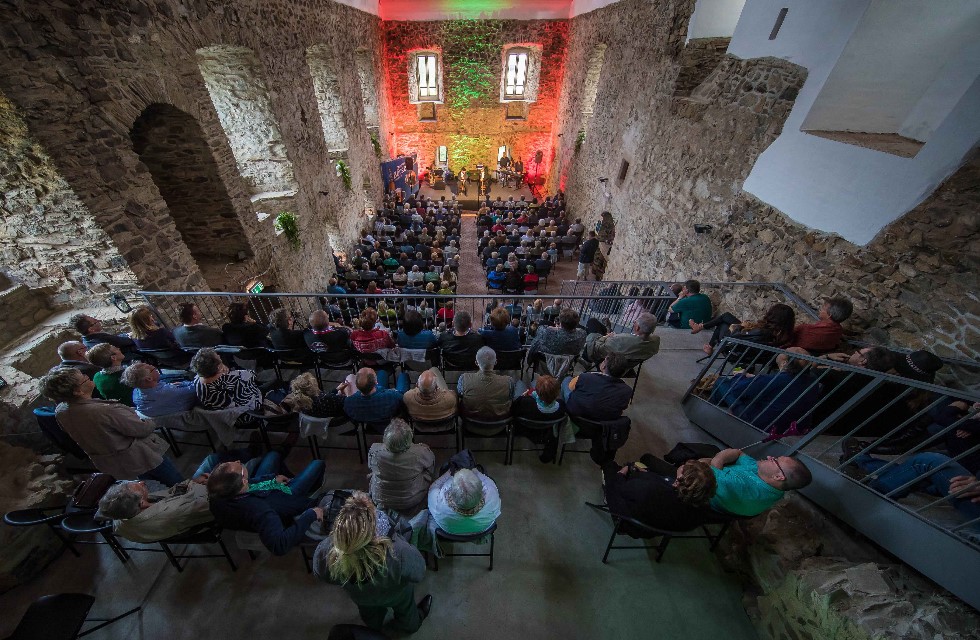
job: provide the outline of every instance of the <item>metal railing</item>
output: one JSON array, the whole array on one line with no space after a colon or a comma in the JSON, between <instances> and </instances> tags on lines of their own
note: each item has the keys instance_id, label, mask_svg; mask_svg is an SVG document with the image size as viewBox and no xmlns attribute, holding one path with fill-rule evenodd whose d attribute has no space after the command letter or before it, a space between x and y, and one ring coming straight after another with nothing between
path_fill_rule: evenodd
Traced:
<instances>
[{"instance_id":1,"label":"metal railing","mask_svg":"<svg viewBox=\"0 0 980 640\"><path fill-rule=\"evenodd\" d=\"M496 295L366 294L287 293L241 293L141 291L137 293L151 309L163 325L171 329L180 325L179 308L182 303L193 302L201 312L204 324L220 329L227 321L226 308L231 303L246 303L252 318L261 323L266 323L274 309L284 308L295 318L295 328L306 328L309 316L315 311L325 309L333 320L351 326L364 308L371 307L379 311L379 321L393 331L401 328L404 308L418 310L430 327L438 326L441 321L451 328L451 317L444 309L451 301L453 313L464 310L471 314L474 330L483 327L493 306L504 306L511 314L513 323L520 331L525 345L530 343L539 325L555 326L561 306L579 311L581 325L586 326L593 317L614 332L630 332L637 317L645 311L658 309L669 303L665 296L638 296L627 300L617 297L563 296L558 307L554 305L555 299L539 295Z\"/></svg>"},{"instance_id":2,"label":"metal railing","mask_svg":"<svg viewBox=\"0 0 980 640\"><path fill-rule=\"evenodd\" d=\"M675 297L669 286L674 282L660 281L583 281L567 280L562 282L560 289L560 295L618 295L629 298L631 292L636 290L645 291L654 290L657 296L667 296L672 301ZM802 314L813 320L819 319L819 312L801 298L783 282L701 282L702 292L710 293L711 289L748 288L758 289L758 295L774 294L772 298L773 302L780 301L793 307L797 314L797 322L809 322ZM976 381L980 373L980 361L944 355L936 355L944 364L944 370L939 374L947 382L953 381L968 387L976 387ZM910 348L889 344L885 345L860 339L844 338L842 348L851 348L855 350L869 346L884 346L894 352L905 355L915 350Z\"/></svg>"},{"instance_id":3,"label":"metal railing","mask_svg":"<svg viewBox=\"0 0 980 640\"><path fill-rule=\"evenodd\" d=\"M694 423L732 447L751 448L751 456L790 455L800 458L812 472L815 481L801 492L824 508L976 608L980 608L980 590L976 590L976 576L980 570L980 506L964 495L980 491L980 482L973 477L980 460L980 435L974 435L980 416L973 407L978 395L730 338L723 340L684 396L684 411ZM952 492L950 478L964 476Z\"/></svg>"}]
</instances>

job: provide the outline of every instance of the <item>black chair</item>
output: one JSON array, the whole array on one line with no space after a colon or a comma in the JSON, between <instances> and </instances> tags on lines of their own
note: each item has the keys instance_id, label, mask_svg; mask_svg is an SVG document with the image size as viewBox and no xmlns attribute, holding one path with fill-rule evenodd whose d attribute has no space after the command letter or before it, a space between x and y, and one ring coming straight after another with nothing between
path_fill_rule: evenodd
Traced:
<instances>
[{"instance_id":1,"label":"black chair","mask_svg":"<svg viewBox=\"0 0 980 640\"><path fill-rule=\"evenodd\" d=\"M435 436L452 435L454 439L456 452L461 451L459 424L457 414L445 419L432 421L420 420L410 417L409 421L417 438Z\"/></svg>"},{"instance_id":2,"label":"black chair","mask_svg":"<svg viewBox=\"0 0 980 640\"><path fill-rule=\"evenodd\" d=\"M346 349L339 351L319 351L313 352L313 360L316 377L321 389L323 389L323 371L343 371L349 373L355 373L357 368L356 353L350 349Z\"/></svg>"},{"instance_id":3,"label":"black chair","mask_svg":"<svg viewBox=\"0 0 980 640\"><path fill-rule=\"evenodd\" d=\"M436 532L436 539L456 543L478 543L483 540L488 536L490 540L490 548L488 553L443 553L443 557L489 557L489 566L488 570L492 572L493 566L495 539L495 532L497 528L497 524L495 521L487 530L473 534L451 534L437 527ZM439 571L439 562L437 556L433 553L434 571Z\"/></svg>"},{"instance_id":4,"label":"black chair","mask_svg":"<svg viewBox=\"0 0 980 640\"><path fill-rule=\"evenodd\" d=\"M512 425L510 417L493 420L485 420L464 416L460 416L460 450L467 448L466 437L477 438L505 438L509 444ZM472 451L489 452L501 452L505 453L504 464L508 462L508 445L501 449L471 449ZM474 427L480 431L473 431Z\"/></svg>"},{"instance_id":5,"label":"black chair","mask_svg":"<svg viewBox=\"0 0 980 640\"><path fill-rule=\"evenodd\" d=\"M198 526L188 532L162 540L158 542L172 565L176 568L178 572L182 572L188 561L194 558L217 558L224 557L230 565L233 571L237 571L237 566L230 554L221 536L222 531L217 525L211 523ZM198 545L201 544L219 544L222 554L176 554L171 547L175 545ZM182 565L179 560L186 560Z\"/></svg>"},{"instance_id":6,"label":"black chair","mask_svg":"<svg viewBox=\"0 0 980 640\"><path fill-rule=\"evenodd\" d=\"M602 558L602 563L607 563L610 550L629 550L655 549L655 562L660 562L671 540L676 538L705 539L709 541L709 550L714 551L736 517L713 513L706 513L705 521L699 527L703 533L699 534L691 534L694 529L687 531L674 531L652 527L630 517L612 512L608 505L586 502L585 504L599 511L610 514L613 524L613 529ZM635 545L615 546L614 542L617 535L626 535L635 539L655 540L661 538L660 543L640 546ZM713 534L708 528L709 524L721 524L720 530Z\"/></svg>"},{"instance_id":7,"label":"black chair","mask_svg":"<svg viewBox=\"0 0 980 640\"><path fill-rule=\"evenodd\" d=\"M191 358L187 351L179 348L171 348L169 349L134 349L133 354L139 359L160 369L173 369L187 371Z\"/></svg>"},{"instance_id":8,"label":"black chair","mask_svg":"<svg viewBox=\"0 0 980 640\"><path fill-rule=\"evenodd\" d=\"M546 291L548 281L552 271L552 265L549 259L547 267L541 269L535 268L535 272L539 278L539 284L542 288L542 291Z\"/></svg>"},{"instance_id":9,"label":"black chair","mask_svg":"<svg viewBox=\"0 0 980 640\"><path fill-rule=\"evenodd\" d=\"M362 449L366 457L369 450L368 436L375 436L382 437L390 421L376 422L372 423L368 422L352 421L361 437Z\"/></svg>"},{"instance_id":10,"label":"black chair","mask_svg":"<svg viewBox=\"0 0 980 640\"><path fill-rule=\"evenodd\" d=\"M476 371L478 368L476 364L474 355L470 355L462 356L440 349L440 368L445 378L447 372L452 371L460 373L471 371Z\"/></svg>"},{"instance_id":11,"label":"black chair","mask_svg":"<svg viewBox=\"0 0 980 640\"><path fill-rule=\"evenodd\" d=\"M243 347L232 355L237 365L244 368L253 368L256 373L265 370L271 369L275 370L279 379L277 364L277 355L270 349L263 347L257 347L245 348ZM241 361L255 362L254 367L246 367Z\"/></svg>"},{"instance_id":12,"label":"black chair","mask_svg":"<svg viewBox=\"0 0 980 640\"><path fill-rule=\"evenodd\" d=\"M516 416L512 417L512 427L508 443L508 452L506 464L513 464L514 441L518 437L524 436L529 433L541 433L551 430L555 430L559 432L568 420L568 416L563 416L554 420L546 421L533 420ZM516 449L519 451L541 451L543 448L538 447L534 448L522 449Z\"/></svg>"},{"instance_id":13,"label":"black chair","mask_svg":"<svg viewBox=\"0 0 980 640\"><path fill-rule=\"evenodd\" d=\"M12 634L6 640L70 640L82 637L140 611L142 607L136 607L120 615L110 618L87 618L88 614L95 602L95 598L89 594L67 593L44 596L31 604ZM101 623L85 631L80 631L86 622L97 622Z\"/></svg>"},{"instance_id":14,"label":"black chair","mask_svg":"<svg viewBox=\"0 0 980 640\"><path fill-rule=\"evenodd\" d=\"M317 435L308 436L309 445L313 454L314 459L322 459L320 449L348 450L357 450L359 457L359 462L363 464L365 460L365 454L363 448L359 427L355 424L353 429L337 434L346 437L355 437L356 445L352 447L325 444L321 445ZM325 436L329 441L330 434L344 425L350 423L350 419L345 415L324 419L310 416L300 413L299 418L301 432L303 423L307 421L313 423L327 421Z\"/></svg>"},{"instance_id":15,"label":"black chair","mask_svg":"<svg viewBox=\"0 0 980 640\"><path fill-rule=\"evenodd\" d=\"M569 416L571 420L579 429L576 435L593 440L593 444L589 450L567 449L568 453L592 453L592 449L595 448L595 441L602 438L603 430L607 425L611 425L618 422L625 421L627 429L630 425L630 418L625 416L609 421L592 421L581 417ZM562 444L557 464L561 465L566 451L566 445Z\"/></svg>"},{"instance_id":16,"label":"black chair","mask_svg":"<svg viewBox=\"0 0 980 640\"><path fill-rule=\"evenodd\" d=\"M268 414L258 410L253 410L245 413L253 418L267 452L272 450L271 440L269 436L270 433L287 434L294 434L299 435L299 415L296 411L283 414ZM313 444L308 444L311 456L315 456L315 448Z\"/></svg>"},{"instance_id":17,"label":"black chair","mask_svg":"<svg viewBox=\"0 0 980 640\"><path fill-rule=\"evenodd\" d=\"M63 531L73 537L73 542L84 544L107 544L123 565L131 559L126 550L115 536L113 532L113 525L111 521L103 520L96 520L94 510L85 510L72 513L65 516L60 524ZM100 535L104 541L74 540L74 536L89 535Z\"/></svg>"},{"instance_id":18,"label":"black chair","mask_svg":"<svg viewBox=\"0 0 980 640\"><path fill-rule=\"evenodd\" d=\"M39 407L32 410L42 432L55 446L61 452L80 461L83 466L71 465L66 465L66 470L70 473L91 473L97 471L89 458L87 453L63 430L57 421L54 407Z\"/></svg>"},{"instance_id":19,"label":"black chair","mask_svg":"<svg viewBox=\"0 0 980 640\"><path fill-rule=\"evenodd\" d=\"M626 373L621 377L625 380L634 379L630 402L632 402L641 372L644 364L648 358L646 359L638 359L628 360L629 368ZM598 371L600 362L590 363L589 371Z\"/></svg>"},{"instance_id":20,"label":"black chair","mask_svg":"<svg viewBox=\"0 0 980 640\"><path fill-rule=\"evenodd\" d=\"M70 536L65 535L60 525L66 514L66 507L62 505L57 507L24 509L5 513L2 521L9 526L16 527L23 527L45 525L49 527L52 532L73 555L80 557L80 553L74 545Z\"/></svg>"},{"instance_id":21,"label":"black chair","mask_svg":"<svg viewBox=\"0 0 980 640\"><path fill-rule=\"evenodd\" d=\"M523 348L518 350L496 351L496 363L494 367L494 371L516 371L521 373L521 379L523 380L524 371L523 370L526 351Z\"/></svg>"},{"instance_id":22,"label":"black chair","mask_svg":"<svg viewBox=\"0 0 980 640\"><path fill-rule=\"evenodd\" d=\"M308 349L302 348L300 349L275 349L269 350L274 357L273 367L275 369L277 381L281 384L286 384L282 373L283 369L296 368L300 369L315 368L315 357Z\"/></svg>"}]
</instances>

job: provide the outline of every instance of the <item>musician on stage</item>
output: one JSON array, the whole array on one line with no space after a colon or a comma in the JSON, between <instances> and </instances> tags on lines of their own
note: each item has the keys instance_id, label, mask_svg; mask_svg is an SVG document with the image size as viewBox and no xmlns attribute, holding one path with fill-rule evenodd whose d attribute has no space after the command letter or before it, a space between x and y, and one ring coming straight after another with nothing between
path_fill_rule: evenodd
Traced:
<instances>
[{"instance_id":1,"label":"musician on stage","mask_svg":"<svg viewBox=\"0 0 980 640\"><path fill-rule=\"evenodd\" d=\"M468 194L467 193L467 188L468 176L467 171L465 167L461 167L457 175L458 185L458 192L464 195Z\"/></svg>"},{"instance_id":2,"label":"musician on stage","mask_svg":"<svg viewBox=\"0 0 980 640\"><path fill-rule=\"evenodd\" d=\"M521 184L524 179L524 163L518 158L513 165L513 171L515 175L515 188L520 188Z\"/></svg>"},{"instance_id":3,"label":"musician on stage","mask_svg":"<svg viewBox=\"0 0 980 640\"><path fill-rule=\"evenodd\" d=\"M498 179L503 186L508 186L510 165L511 165L511 161L508 155L504 154L498 161Z\"/></svg>"}]
</instances>

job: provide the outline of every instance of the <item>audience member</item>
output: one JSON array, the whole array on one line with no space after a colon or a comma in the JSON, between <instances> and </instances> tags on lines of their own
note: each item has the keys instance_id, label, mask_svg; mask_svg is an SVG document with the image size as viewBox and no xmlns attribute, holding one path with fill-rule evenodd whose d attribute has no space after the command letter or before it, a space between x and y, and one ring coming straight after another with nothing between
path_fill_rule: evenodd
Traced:
<instances>
[{"instance_id":1,"label":"audience member","mask_svg":"<svg viewBox=\"0 0 980 640\"><path fill-rule=\"evenodd\" d=\"M667 322L670 326L677 328L690 327L692 321L696 323L704 323L712 318L712 305L710 299L704 294L700 293L700 282L696 280L688 280L683 285L678 297L668 308L669 315Z\"/></svg>"},{"instance_id":2,"label":"audience member","mask_svg":"<svg viewBox=\"0 0 980 640\"><path fill-rule=\"evenodd\" d=\"M463 535L479 533L490 528L501 514L501 502L498 490L493 480L480 471L463 468L452 474L448 471L433 482L428 492L428 505L429 515L440 529L450 534Z\"/></svg>"},{"instance_id":3,"label":"audience member","mask_svg":"<svg viewBox=\"0 0 980 640\"><path fill-rule=\"evenodd\" d=\"M700 323L690 320L689 324L693 335L704 329L714 329L709 343L703 346L703 351L708 354L712 354L715 346L728 336L750 342L778 347L784 346L792 340L795 321L795 312L787 304L777 303L769 308L761 321L757 323L744 323L730 313L726 312L704 323Z\"/></svg>"},{"instance_id":4,"label":"audience member","mask_svg":"<svg viewBox=\"0 0 980 640\"><path fill-rule=\"evenodd\" d=\"M49 371L53 373L56 369L71 368L79 371L91 379L101 368L91 363L87 358L87 352L88 348L80 341L70 341L60 344L57 350L60 359L59 363Z\"/></svg>"},{"instance_id":5,"label":"audience member","mask_svg":"<svg viewBox=\"0 0 980 640\"><path fill-rule=\"evenodd\" d=\"M598 372L584 373L572 378L566 378L563 384L564 396L568 412L572 418L580 417L590 421L601 422L619 418L630 404L633 389L621 377L629 371L629 363L625 357L616 353L610 353L600 363Z\"/></svg>"},{"instance_id":6,"label":"audience member","mask_svg":"<svg viewBox=\"0 0 980 640\"><path fill-rule=\"evenodd\" d=\"M286 308L276 308L269 314L268 339L274 349L287 350L306 349L305 332L301 329L295 328L295 317Z\"/></svg>"},{"instance_id":7,"label":"audience member","mask_svg":"<svg viewBox=\"0 0 980 640\"><path fill-rule=\"evenodd\" d=\"M257 409L262 402L262 394L255 381L255 373L249 370L239 370L231 371L222 361L219 355L212 348L202 348L193 356L190 367L197 375L194 382L196 395L201 406L209 410L218 410L238 407L243 412ZM247 422L244 416L239 422Z\"/></svg>"},{"instance_id":8,"label":"audience member","mask_svg":"<svg viewBox=\"0 0 980 640\"><path fill-rule=\"evenodd\" d=\"M290 480L279 473L281 462L277 453L267 453L251 476L255 483L250 483L250 474L246 465L236 461L220 463L211 473L207 481L211 510L218 525L224 528L257 533L264 546L275 555L284 555L302 541L306 531L314 521L323 521L323 510L315 505L317 501L306 496L317 490L323 480L324 466L323 460L314 460L297 476Z\"/></svg>"},{"instance_id":9,"label":"audience member","mask_svg":"<svg viewBox=\"0 0 980 640\"><path fill-rule=\"evenodd\" d=\"M132 312L129 319L131 337L137 349L146 350L180 349L172 333L167 329L159 325L151 309L145 305L140 305Z\"/></svg>"},{"instance_id":10,"label":"audience member","mask_svg":"<svg viewBox=\"0 0 980 640\"><path fill-rule=\"evenodd\" d=\"M775 457L771 456L758 462L738 449L725 449L709 460L717 482L716 492L710 503L711 507L721 513L750 517L764 512L781 499L787 491L806 487L812 479L809 469L798 459L786 456Z\"/></svg>"},{"instance_id":11,"label":"audience member","mask_svg":"<svg viewBox=\"0 0 980 640\"><path fill-rule=\"evenodd\" d=\"M84 314L75 314L69 319L69 323L82 335L82 341L86 347L91 348L98 344L107 343L122 349L131 349L134 345L132 339L125 335L121 334L117 335L104 332L101 321L91 316Z\"/></svg>"},{"instance_id":12,"label":"audience member","mask_svg":"<svg viewBox=\"0 0 980 640\"><path fill-rule=\"evenodd\" d=\"M634 320L631 334L608 332L595 332L588 335L584 352L585 356L589 361L596 362L601 360L610 353L617 353L632 361L645 360L659 353L660 337L652 335L657 325L656 317L649 313L642 313ZM597 321L590 319L589 324Z\"/></svg>"},{"instance_id":13,"label":"audience member","mask_svg":"<svg viewBox=\"0 0 980 640\"><path fill-rule=\"evenodd\" d=\"M224 344L249 348L266 346L269 330L267 326L257 323L249 314L246 303L234 302L228 305L226 312L228 320L222 327Z\"/></svg>"},{"instance_id":14,"label":"audience member","mask_svg":"<svg viewBox=\"0 0 980 640\"><path fill-rule=\"evenodd\" d=\"M409 383L407 374L403 372L399 375L396 389L388 389L387 384L387 372L383 371L377 373L372 369L366 367L358 370L352 383L350 376L340 386L341 392L347 396L344 401L344 412L354 421L368 423L373 425L386 424L399 413L403 405L402 396L408 389Z\"/></svg>"},{"instance_id":15,"label":"audience member","mask_svg":"<svg viewBox=\"0 0 980 640\"><path fill-rule=\"evenodd\" d=\"M128 406L133 406L133 389L122 383L121 377L124 370L123 361L125 357L121 350L109 343L99 343L88 350L89 361L102 368L92 378L101 397L107 400L116 400Z\"/></svg>"},{"instance_id":16,"label":"audience member","mask_svg":"<svg viewBox=\"0 0 980 640\"><path fill-rule=\"evenodd\" d=\"M312 313L309 319L309 327L304 334L305 342L311 351L324 352L337 352L345 350L349 347L350 332L345 328L330 323L328 313L322 310L317 310Z\"/></svg>"},{"instance_id":17,"label":"audience member","mask_svg":"<svg viewBox=\"0 0 980 640\"><path fill-rule=\"evenodd\" d=\"M457 394L448 388L438 369L433 368L421 373L418 380L417 387L408 391L404 394L403 401L409 415L415 420L434 422L445 420L457 414ZM416 428L424 432L424 428Z\"/></svg>"},{"instance_id":18,"label":"audience member","mask_svg":"<svg viewBox=\"0 0 980 640\"><path fill-rule=\"evenodd\" d=\"M453 331L442 334L439 338L438 344L442 352L449 355L457 361L472 361L479 349L484 346L484 340L482 336L472 330L472 319L469 313L465 311L460 311L453 317Z\"/></svg>"},{"instance_id":19,"label":"audience member","mask_svg":"<svg viewBox=\"0 0 980 640\"><path fill-rule=\"evenodd\" d=\"M211 522L215 519L210 510L206 484L208 476L203 474L190 481L185 480L165 491L150 493L143 481L124 481L111 486L99 502L99 514L113 520L114 533L130 541L141 543L153 543L186 533L200 525Z\"/></svg>"},{"instance_id":20,"label":"audience member","mask_svg":"<svg viewBox=\"0 0 980 640\"><path fill-rule=\"evenodd\" d=\"M435 456L427 445L413 442L413 431L411 425L399 418L394 418L385 430L382 442L373 444L368 453L370 496L381 509L393 510L409 517L414 515L424 507L429 487L435 477Z\"/></svg>"},{"instance_id":21,"label":"audience member","mask_svg":"<svg viewBox=\"0 0 980 640\"><path fill-rule=\"evenodd\" d=\"M576 280L588 280L588 271L595 259L596 254L599 249L599 243L595 231L590 231L586 239L582 244L579 251L579 256Z\"/></svg>"},{"instance_id":22,"label":"audience member","mask_svg":"<svg viewBox=\"0 0 980 640\"><path fill-rule=\"evenodd\" d=\"M715 492L717 483L710 466L698 460L687 461L668 475L662 475L657 468L650 468L642 462L650 455L646 453L638 463L632 463L621 467L613 460L603 465L604 491L606 502L612 513L628 517L654 528L671 531L689 531L711 520L714 512L707 506Z\"/></svg>"},{"instance_id":23,"label":"audience member","mask_svg":"<svg viewBox=\"0 0 980 640\"><path fill-rule=\"evenodd\" d=\"M539 354L568 355L576 356L580 354L586 342L587 336L586 331L578 326L579 320L578 312L567 307L560 307L558 314L559 328L543 326L539 328L535 337L529 348L529 358L536 358ZM546 320L549 316L549 310L554 307L545 308L544 315Z\"/></svg>"},{"instance_id":24,"label":"audience member","mask_svg":"<svg viewBox=\"0 0 980 640\"><path fill-rule=\"evenodd\" d=\"M483 420L499 420L509 415L512 401L523 393L526 387L524 383L508 375L497 374L493 370L496 360L496 353L490 347L482 347L477 351L475 359L479 371L465 373L458 379L457 388L460 404L460 413L465 416Z\"/></svg>"},{"instance_id":25,"label":"audience member","mask_svg":"<svg viewBox=\"0 0 980 640\"><path fill-rule=\"evenodd\" d=\"M402 328L397 332L396 342L397 346L406 349L429 349L433 347L437 344L438 340L432 331L424 328L422 316L415 310L406 310L402 324Z\"/></svg>"},{"instance_id":26,"label":"audience member","mask_svg":"<svg viewBox=\"0 0 980 640\"><path fill-rule=\"evenodd\" d=\"M819 321L814 323L796 325L789 345L805 349L811 353L817 355L831 351L838 347L843 335L842 323L851 316L853 309L851 301L842 297L826 298L819 312Z\"/></svg>"},{"instance_id":27,"label":"audience member","mask_svg":"<svg viewBox=\"0 0 980 640\"><path fill-rule=\"evenodd\" d=\"M710 398L711 402L730 408L730 413L763 430L776 433L784 433L793 423L803 419L818 401L821 392L814 377L803 372L808 363L781 352L776 358L778 372L774 374L755 375L745 372L717 380ZM793 347L786 351L807 356L805 349ZM797 425L800 430L808 429L810 422L808 415L806 420Z\"/></svg>"},{"instance_id":28,"label":"audience member","mask_svg":"<svg viewBox=\"0 0 980 640\"><path fill-rule=\"evenodd\" d=\"M505 308L498 307L491 311L489 319L490 326L480 329L479 333L482 337L486 346L498 352L503 351L516 351L521 349L520 335L517 328L511 325L511 316Z\"/></svg>"},{"instance_id":29,"label":"audience member","mask_svg":"<svg viewBox=\"0 0 980 640\"><path fill-rule=\"evenodd\" d=\"M182 348L192 348L213 347L221 344L223 337L221 330L202 324L203 316L195 303L181 303L179 311L179 316L183 325L174 329L173 334L176 341Z\"/></svg>"},{"instance_id":30,"label":"audience member","mask_svg":"<svg viewBox=\"0 0 980 640\"><path fill-rule=\"evenodd\" d=\"M84 450L98 470L119 479L153 479L171 487L183 479L171 460L162 455L168 448L165 441L154 433L155 429L153 422L140 420L133 409L113 401L92 399L95 383L76 369L60 369L46 375L41 381L41 393L58 404L56 411L56 419L65 432Z\"/></svg>"},{"instance_id":31,"label":"audience member","mask_svg":"<svg viewBox=\"0 0 980 640\"><path fill-rule=\"evenodd\" d=\"M290 411L300 412L315 418L326 418L344 415L344 396L335 389L329 391L321 390L315 376L308 372L304 372L290 382L290 393L279 403Z\"/></svg>"},{"instance_id":32,"label":"audience member","mask_svg":"<svg viewBox=\"0 0 980 640\"><path fill-rule=\"evenodd\" d=\"M155 417L180 413L191 410L198 401L193 381L181 381L169 384L161 381L160 372L156 367L145 363L137 362L124 369L120 381L132 389L133 403L137 411L144 416Z\"/></svg>"},{"instance_id":33,"label":"audience member","mask_svg":"<svg viewBox=\"0 0 980 640\"><path fill-rule=\"evenodd\" d=\"M370 629L381 630L389 609L393 611L393 626L409 633L416 631L431 609L432 597L428 594L416 605L413 585L422 581L425 574L426 564L420 552L397 535L391 538L378 536L376 524L376 508L367 495L356 491L338 513L331 535L319 544L314 554L313 567L314 574L323 581L341 586L357 606L362 620Z\"/></svg>"}]
</instances>

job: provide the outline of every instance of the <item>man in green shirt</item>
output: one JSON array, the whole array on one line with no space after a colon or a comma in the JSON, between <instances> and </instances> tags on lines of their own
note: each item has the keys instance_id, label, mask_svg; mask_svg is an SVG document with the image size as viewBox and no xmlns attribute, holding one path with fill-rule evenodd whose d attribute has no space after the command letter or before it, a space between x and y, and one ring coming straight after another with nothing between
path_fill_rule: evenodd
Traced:
<instances>
[{"instance_id":1,"label":"man in green shirt","mask_svg":"<svg viewBox=\"0 0 980 640\"><path fill-rule=\"evenodd\" d=\"M812 481L811 473L804 464L797 459L785 456L777 457L770 456L763 460L757 461L736 449L725 449L704 462L709 462L716 477L717 487L715 494L709 505L717 511L745 517L755 516L767 510L782 498L786 491L803 488Z\"/></svg>"},{"instance_id":2,"label":"man in green shirt","mask_svg":"<svg viewBox=\"0 0 980 640\"><path fill-rule=\"evenodd\" d=\"M712 305L710 299L700 292L700 283L696 280L689 280L684 283L681 292L669 308L668 325L677 328L687 328L692 320L697 323L703 323L712 318Z\"/></svg>"}]
</instances>

